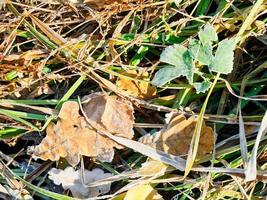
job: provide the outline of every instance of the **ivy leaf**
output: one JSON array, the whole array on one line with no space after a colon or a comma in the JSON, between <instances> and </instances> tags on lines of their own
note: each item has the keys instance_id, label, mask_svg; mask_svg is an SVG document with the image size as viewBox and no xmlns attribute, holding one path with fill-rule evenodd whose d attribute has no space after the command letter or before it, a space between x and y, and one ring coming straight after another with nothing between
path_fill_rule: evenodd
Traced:
<instances>
[{"instance_id":1,"label":"ivy leaf","mask_svg":"<svg viewBox=\"0 0 267 200\"><path fill-rule=\"evenodd\" d=\"M193 74L194 66L192 57L189 52L187 48L181 45L177 44L175 44L175 45L167 47L162 53L160 57L160 61L164 62L172 66L170 66L160 69L155 75L154 79L152 80L152 84L159 86L162 86L169 81L181 76L185 76L188 80L191 85L193 82Z\"/></svg>"},{"instance_id":2,"label":"ivy leaf","mask_svg":"<svg viewBox=\"0 0 267 200\"><path fill-rule=\"evenodd\" d=\"M194 39L190 41L189 46L189 51L192 57L200 63L200 64L205 65L210 65L212 61L213 57L212 52L212 46L209 44L205 44L204 46L197 40Z\"/></svg>"},{"instance_id":3,"label":"ivy leaf","mask_svg":"<svg viewBox=\"0 0 267 200\"><path fill-rule=\"evenodd\" d=\"M215 56L212 62L209 66L209 70L215 72L221 73L224 74L228 74L232 72L233 66L234 52L236 44L236 39L225 39L220 42L219 41L218 47L216 51Z\"/></svg>"},{"instance_id":4,"label":"ivy leaf","mask_svg":"<svg viewBox=\"0 0 267 200\"><path fill-rule=\"evenodd\" d=\"M186 69L182 67L177 67L170 65L168 65L157 71L152 81L152 84L158 86L156 87L161 87L167 83L168 82L181 76L185 76L188 72L187 69Z\"/></svg>"},{"instance_id":5,"label":"ivy leaf","mask_svg":"<svg viewBox=\"0 0 267 200\"><path fill-rule=\"evenodd\" d=\"M210 24L206 24L204 27L204 28L199 31L198 36L203 46L204 45L209 44L210 44L211 46L212 42L216 42L218 41L218 37L216 31L212 25Z\"/></svg>"},{"instance_id":6,"label":"ivy leaf","mask_svg":"<svg viewBox=\"0 0 267 200\"><path fill-rule=\"evenodd\" d=\"M197 95L198 94L201 93L205 93L210 87L211 86L211 82L207 79L206 79L202 82L195 82L193 85L196 90Z\"/></svg>"}]
</instances>

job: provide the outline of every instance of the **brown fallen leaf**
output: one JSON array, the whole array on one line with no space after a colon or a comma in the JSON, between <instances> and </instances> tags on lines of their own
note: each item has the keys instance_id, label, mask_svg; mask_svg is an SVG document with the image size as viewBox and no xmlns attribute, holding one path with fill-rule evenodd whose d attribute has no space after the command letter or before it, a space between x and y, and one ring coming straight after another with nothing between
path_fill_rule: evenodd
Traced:
<instances>
[{"instance_id":1,"label":"brown fallen leaf","mask_svg":"<svg viewBox=\"0 0 267 200\"><path fill-rule=\"evenodd\" d=\"M48 126L46 131L47 135L38 146L29 149L32 154L33 158L40 158L43 160L49 160L56 161L61 157L65 158L72 166L76 166L80 160L80 155L91 157L95 157L101 161L111 162L114 155L114 151L113 147L122 148L117 143L108 138L97 133L86 121L84 117L79 114L79 106L77 102L70 101L63 104L58 117L59 117L57 124L52 123ZM109 129L104 129L124 137L131 138L133 135L132 125L125 129L121 125L118 120L116 123L113 119L118 119L120 120L125 119L125 123L133 123L133 121L127 120L127 116L124 112L125 110L116 111L116 106L120 109L120 105L113 105L113 107L97 104L99 105L94 104L95 107L91 109L89 102L86 114L94 126L101 127L104 125ZM111 121L104 121L108 123L101 123L102 118L100 114L104 113L104 120L108 120L110 118ZM130 119L133 120L133 113L129 113L132 118ZM95 100L99 101L100 99L92 99L92 103ZM98 96L97 94L89 95L90 96ZM115 104L120 102L114 102ZM100 121L93 121L98 120Z\"/></svg>"},{"instance_id":2,"label":"brown fallen leaf","mask_svg":"<svg viewBox=\"0 0 267 200\"><path fill-rule=\"evenodd\" d=\"M123 137L128 138L132 138L134 134L133 129L134 118L133 113L133 108L131 103L120 98L116 96L109 96L103 93L94 93L84 97L83 105L82 105L85 116L90 125L99 130L108 131L114 135Z\"/></svg>"},{"instance_id":3,"label":"brown fallen leaf","mask_svg":"<svg viewBox=\"0 0 267 200\"><path fill-rule=\"evenodd\" d=\"M185 118L184 115L171 115L169 123L163 129L156 133L152 135L148 135L141 137L139 141L152 147L165 152L173 155L184 156L187 154L190 147L192 137L196 124L197 120L195 117L191 117L188 119ZM206 154L211 152L213 147L214 135L212 128L207 126L204 124L202 127L199 145L198 152L197 156L200 157Z\"/></svg>"},{"instance_id":4,"label":"brown fallen leaf","mask_svg":"<svg viewBox=\"0 0 267 200\"><path fill-rule=\"evenodd\" d=\"M119 77L116 83L119 89L123 90L132 95L141 99L149 99L155 96L157 91L155 86L153 86L147 82L143 81L134 80L127 78L123 77ZM122 74L129 77L142 80L148 80L148 73L137 73L137 71L133 70L131 70L126 73Z\"/></svg>"}]
</instances>

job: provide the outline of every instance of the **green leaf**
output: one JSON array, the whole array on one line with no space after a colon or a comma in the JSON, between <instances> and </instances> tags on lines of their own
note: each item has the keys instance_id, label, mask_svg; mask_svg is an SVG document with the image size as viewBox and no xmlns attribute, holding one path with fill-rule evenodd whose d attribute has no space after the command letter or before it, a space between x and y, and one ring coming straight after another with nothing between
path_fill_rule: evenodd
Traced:
<instances>
[{"instance_id":1,"label":"green leaf","mask_svg":"<svg viewBox=\"0 0 267 200\"><path fill-rule=\"evenodd\" d=\"M183 55L187 52L187 48L181 45L177 44L171 46L169 46L166 48L165 48L160 57L160 61L163 62L167 63L171 65L177 66L178 67L185 66L186 64L184 60L184 56Z\"/></svg>"},{"instance_id":2,"label":"green leaf","mask_svg":"<svg viewBox=\"0 0 267 200\"><path fill-rule=\"evenodd\" d=\"M233 66L234 52L236 44L236 39L225 39L220 42L219 41L218 47L216 51L215 56L210 66L209 65L209 70L215 72L221 73L224 74L228 74L232 72Z\"/></svg>"},{"instance_id":3,"label":"green leaf","mask_svg":"<svg viewBox=\"0 0 267 200\"><path fill-rule=\"evenodd\" d=\"M195 82L193 85L196 90L197 95L198 94L201 93L205 93L210 87L211 86L211 82L207 79L202 82Z\"/></svg>"},{"instance_id":4,"label":"green leaf","mask_svg":"<svg viewBox=\"0 0 267 200\"><path fill-rule=\"evenodd\" d=\"M149 49L149 47L147 46L141 46L138 50L134 57L130 60L130 65L135 66L137 66L142 61Z\"/></svg>"},{"instance_id":5,"label":"green leaf","mask_svg":"<svg viewBox=\"0 0 267 200\"><path fill-rule=\"evenodd\" d=\"M189 52L187 48L181 45L177 44L175 44L175 45L167 47L162 53L160 57L160 61L167 63L176 67L177 67L176 72L177 70L177 69L181 71L180 76L186 76L186 77L191 85L193 82L193 77L194 65L192 57ZM170 71L169 68L168 71Z\"/></svg>"},{"instance_id":6,"label":"green leaf","mask_svg":"<svg viewBox=\"0 0 267 200\"><path fill-rule=\"evenodd\" d=\"M18 75L17 71L11 71L7 73L6 76L6 80L10 81L17 77L18 77Z\"/></svg>"},{"instance_id":7,"label":"green leaf","mask_svg":"<svg viewBox=\"0 0 267 200\"><path fill-rule=\"evenodd\" d=\"M197 40L194 39L189 42L189 51L192 57L201 64L203 65L207 65L211 64L213 58L212 51L212 46L209 44L205 44L204 46Z\"/></svg>"},{"instance_id":8,"label":"green leaf","mask_svg":"<svg viewBox=\"0 0 267 200\"><path fill-rule=\"evenodd\" d=\"M45 66L42 68L42 72L45 74L47 74L51 73L52 70L47 66Z\"/></svg>"},{"instance_id":9,"label":"green leaf","mask_svg":"<svg viewBox=\"0 0 267 200\"><path fill-rule=\"evenodd\" d=\"M137 15L137 16L132 17L132 18L131 33L135 34L139 28L142 21L140 17L140 16Z\"/></svg>"},{"instance_id":10,"label":"green leaf","mask_svg":"<svg viewBox=\"0 0 267 200\"><path fill-rule=\"evenodd\" d=\"M198 36L202 44L202 45L211 44L213 43L211 42L217 42L218 40L217 34L215 29L214 28L211 24L206 24L203 29L200 30L198 34Z\"/></svg>"},{"instance_id":11,"label":"green leaf","mask_svg":"<svg viewBox=\"0 0 267 200\"><path fill-rule=\"evenodd\" d=\"M161 87L168 82L181 76L186 76L184 75L188 73L187 69L181 67L177 67L169 65L168 65L157 71L152 81L152 84L158 86L156 87Z\"/></svg>"},{"instance_id":12,"label":"green leaf","mask_svg":"<svg viewBox=\"0 0 267 200\"><path fill-rule=\"evenodd\" d=\"M186 67L188 68L186 68L187 70L187 74L184 74L186 77L189 83L189 84L193 84L193 79L194 71L195 69L193 60L192 56L191 56L189 51L187 50L184 54L183 56L185 64L187 65L184 66L183 67L187 66Z\"/></svg>"},{"instance_id":13,"label":"green leaf","mask_svg":"<svg viewBox=\"0 0 267 200\"><path fill-rule=\"evenodd\" d=\"M17 31L16 35L20 37L27 38L31 37L32 35L27 31L25 31L17 29L16 33Z\"/></svg>"}]
</instances>

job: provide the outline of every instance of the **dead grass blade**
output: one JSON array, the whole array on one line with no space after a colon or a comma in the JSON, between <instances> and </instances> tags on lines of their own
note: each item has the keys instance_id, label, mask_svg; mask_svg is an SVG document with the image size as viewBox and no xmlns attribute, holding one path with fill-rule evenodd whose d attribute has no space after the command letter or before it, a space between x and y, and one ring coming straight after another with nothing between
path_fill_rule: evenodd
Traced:
<instances>
[{"instance_id":1,"label":"dead grass blade","mask_svg":"<svg viewBox=\"0 0 267 200\"><path fill-rule=\"evenodd\" d=\"M104 134L113 140L120 144L149 157L155 160L157 160L170 165L182 171L184 171L185 167L185 160L179 156L174 156L155 149L146 145L142 144L142 143L131 140L125 138L119 137L112 135L107 132L103 132L101 131L102 134Z\"/></svg>"},{"instance_id":2,"label":"dead grass blade","mask_svg":"<svg viewBox=\"0 0 267 200\"><path fill-rule=\"evenodd\" d=\"M1 159L0 161L0 170L1 176L3 176L4 180L5 178L7 182L10 187L11 188L15 190L19 190L19 191L23 189L23 184L14 178L13 174L11 173L10 172L8 166L6 166L6 165Z\"/></svg>"},{"instance_id":3,"label":"dead grass blade","mask_svg":"<svg viewBox=\"0 0 267 200\"><path fill-rule=\"evenodd\" d=\"M31 18L35 25L36 24L47 36L47 37L57 45L60 46L64 45L66 42L66 40L58 34L43 22L36 17L32 15L29 15L30 19Z\"/></svg>"},{"instance_id":4,"label":"dead grass blade","mask_svg":"<svg viewBox=\"0 0 267 200\"><path fill-rule=\"evenodd\" d=\"M134 12L136 10L133 10L129 12L124 18L117 26L112 36L113 39L115 39L120 36L122 30ZM110 51L112 58L112 62L116 62L121 63L120 56L117 52L114 46L115 46L115 42L114 40L110 40L108 46L109 44Z\"/></svg>"},{"instance_id":5,"label":"dead grass blade","mask_svg":"<svg viewBox=\"0 0 267 200\"><path fill-rule=\"evenodd\" d=\"M234 96L243 100L256 101L267 101L267 97L266 95L264 96L260 95L262 96L258 96L244 97L240 96L235 93L230 84L228 81L222 78L218 78L223 81L224 81L227 88L230 93ZM267 66L267 62L263 63Z\"/></svg>"},{"instance_id":6,"label":"dead grass blade","mask_svg":"<svg viewBox=\"0 0 267 200\"><path fill-rule=\"evenodd\" d=\"M251 181L256 179L257 169L257 153L259 146L260 142L266 133L267 131L267 111L266 111L262 121L261 124L259 131L257 135L256 139L251 155L250 159L249 159L247 167L245 171L245 180L247 181Z\"/></svg>"},{"instance_id":7,"label":"dead grass blade","mask_svg":"<svg viewBox=\"0 0 267 200\"><path fill-rule=\"evenodd\" d=\"M240 101L238 106L239 110L239 137L241 153L242 158L244 166L244 168L246 168L248 160L247 155L248 154L247 147L247 143L245 130L242 114L241 108L241 104L240 104L241 102Z\"/></svg>"},{"instance_id":8,"label":"dead grass blade","mask_svg":"<svg viewBox=\"0 0 267 200\"><path fill-rule=\"evenodd\" d=\"M260 10L261 10L260 8L264 2L266 0L257 0L256 2L249 13L249 14L244 22L241 27L238 33L237 32L237 37L241 44L245 39L245 38L249 36L250 35L246 35L244 36L245 31L246 31L255 20L255 18Z\"/></svg>"},{"instance_id":9,"label":"dead grass blade","mask_svg":"<svg viewBox=\"0 0 267 200\"><path fill-rule=\"evenodd\" d=\"M243 177L245 176L245 169L237 168L231 168L213 167L194 167L193 166L192 171L203 172L211 172L218 173L231 174L236 176ZM267 180L267 172L265 171L257 171L255 174L258 180Z\"/></svg>"}]
</instances>

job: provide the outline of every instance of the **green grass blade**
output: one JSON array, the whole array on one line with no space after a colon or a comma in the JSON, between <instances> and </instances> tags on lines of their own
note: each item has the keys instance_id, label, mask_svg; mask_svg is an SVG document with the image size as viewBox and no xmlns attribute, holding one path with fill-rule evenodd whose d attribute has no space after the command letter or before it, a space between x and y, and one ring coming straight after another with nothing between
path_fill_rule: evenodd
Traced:
<instances>
[{"instance_id":1,"label":"green grass blade","mask_svg":"<svg viewBox=\"0 0 267 200\"><path fill-rule=\"evenodd\" d=\"M28 126L34 130L37 131L39 131L39 129L35 126L29 122L15 115L10 113L3 109L0 109L0 114L2 114L11 118Z\"/></svg>"},{"instance_id":2,"label":"green grass blade","mask_svg":"<svg viewBox=\"0 0 267 200\"><path fill-rule=\"evenodd\" d=\"M218 72L207 95L200 112L198 118L197 122L193 135L192 140L188 154L185 170L184 176L186 177L188 175L192 168L196 157L199 144L201 129L202 129L203 119L206 109L209 98L219 78L220 74Z\"/></svg>"},{"instance_id":3,"label":"green grass blade","mask_svg":"<svg viewBox=\"0 0 267 200\"><path fill-rule=\"evenodd\" d=\"M0 110L1 113L5 113L10 115L22 118L27 119L37 120L44 121L46 120L46 116L44 115L29 113L19 111L15 111L11 110L0 109Z\"/></svg>"},{"instance_id":4,"label":"green grass blade","mask_svg":"<svg viewBox=\"0 0 267 200\"><path fill-rule=\"evenodd\" d=\"M56 107L56 109L60 108L62 104L63 103L68 100L71 96L77 89L85 79L86 77L85 75L81 75L79 78L71 87L67 92L60 100L57 104Z\"/></svg>"},{"instance_id":5,"label":"green grass blade","mask_svg":"<svg viewBox=\"0 0 267 200\"><path fill-rule=\"evenodd\" d=\"M3 103L18 104L34 105L56 105L59 101L58 99L44 100L35 99L27 100L20 100L4 99L0 99L0 104Z\"/></svg>"}]
</instances>

